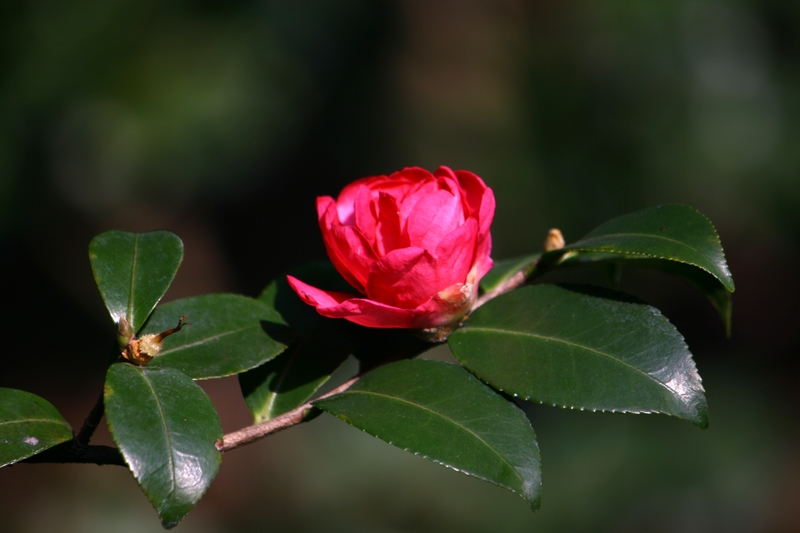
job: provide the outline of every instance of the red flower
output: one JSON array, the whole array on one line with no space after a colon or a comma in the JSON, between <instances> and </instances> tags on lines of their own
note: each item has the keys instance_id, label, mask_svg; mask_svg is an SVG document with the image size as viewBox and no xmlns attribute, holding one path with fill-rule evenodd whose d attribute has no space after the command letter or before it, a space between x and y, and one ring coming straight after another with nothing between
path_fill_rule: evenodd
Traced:
<instances>
[{"instance_id":1,"label":"red flower","mask_svg":"<svg viewBox=\"0 0 800 533\"><path fill-rule=\"evenodd\" d=\"M477 175L441 167L433 174L423 169L411 167L387 176L363 178L345 187L336 201L331 197L317 197L319 223L328 255L338 271L361 295L320 290L288 275L290 285L306 303L315 306L320 314L334 318L342 318L368 327L425 329L456 324L467 312L477 296L479 280L492 268L490 227L495 209L494 194Z\"/></svg>"}]
</instances>

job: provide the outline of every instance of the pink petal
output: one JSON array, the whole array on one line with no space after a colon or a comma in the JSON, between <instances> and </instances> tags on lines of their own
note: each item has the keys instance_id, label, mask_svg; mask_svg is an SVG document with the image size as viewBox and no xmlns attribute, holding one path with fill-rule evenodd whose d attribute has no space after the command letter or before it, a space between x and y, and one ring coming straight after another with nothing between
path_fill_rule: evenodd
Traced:
<instances>
[{"instance_id":1,"label":"pink petal","mask_svg":"<svg viewBox=\"0 0 800 533\"><path fill-rule=\"evenodd\" d=\"M401 218L406 220L405 231L411 246L418 246L433 251L443 238L465 222L460 198L448 191L440 190L433 192L424 189L417 192L401 206ZM414 205L409 211L407 205Z\"/></svg>"},{"instance_id":2,"label":"pink petal","mask_svg":"<svg viewBox=\"0 0 800 533\"><path fill-rule=\"evenodd\" d=\"M359 179L349 184L343 188L336 200L336 204L338 213L338 218L342 224L350 226L354 225L355 201L357 196L362 189L366 188L368 189L370 181L376 179L371 177ZM380 177L385 179L385 176Z\"/></svg>"},{"instance_id":3,"label":"pink petal","mask_svg":"<svg viewBox=\"0 0 800 533\"><path fill-rule=\"evenodd\" d=\"M409 243L404 237L400 222L400 217L398 204L396 198L385 192L381 192L378 201L378 220L375 231L375 241L374 248L378 256L383 256L396 249L408 247Z\"/></svg>"},{"instance_id":4,"label":"pink petal","mask_svg":"<svg viewBox=\"0 0 800 533\"><path fill-rule=\"evenodd\" d=\"M376 220L378 215L376 207L374 204L376 199L372 189L365 186L359 189L355 198L354 207L354 226L358 228L367 240L374 246L375 240Z\"/></svg>"},{"instance_id":5,"label":"pink petal","mask_svg":"<svg viewBox=\"0 0 800 533\"><path fill-rule=\"evenodd\" d=\"M494 195L491 189L487 188L484 193L481 202L478 218L480 226L479 231L479 239L482 239L484 236L489 235L491 223L492 223L496 207ZM491 249L491 244L489 247L489 252Z\"/></svg>"},{"instance_id":6,"label":"pink petal","mask_svg":"<svg viewBox=\"0 0 800 533\"><path fill-rule=\"evenodd\" d=\"M363 288L366 287L371 265L378 259L367 239L363 236L358 228L351 226L334 226L328 229L333 250L342 267L356 280L357 284L350 283L360 292L364 292ZM339 268L333 258L326 237L325 244L332 261L339 271ZM351 281L340 271L347 281Z\"/></svg>"},{"instance_id":7,"label":"pink petal","mask_svg":"<svg viewBox=\"0 0 800 533\"><path fill-rule=\"evenodd\" d=\"M319 308L330 308L338 306L343 302L358 296L348 293L322 290L309 285L290 275L286 275L287 281L291 287L306 304Z\"/></svg>"},{"instance_id":8,"label":"pink petal","mask_svg":"<svg viewBox=\"0 0 800 533\"><path fill-rule=\"evenodd\" d=\"M493 266L493 261L490 257L492 241L491 240L491 235L489 234L479 245L476 251L475 268L476 266L476 283L480 281L484 275L490 271Z\"/></svg>"},{"instance_id":9,"label":"pink petal","mask_svg":"<svg viewBox=\"0 0 800 533\"><path fill-rule=\"evenodd\" d=\"M319 197L317 203L317 208L320 215L319 224L326 250L331 261L339 273L344 277L346 281L359 291L364 292L369 270L369 265L376 259L370 245L355 227L343 226L339 223L336 203L329 197Z\"/></svg>"},{"instance_id":10,"label":"pink petal","mask_svg":"<svg viewBox=\"0 0 800 533\"><path fill-rule=\"evenodd\" d=\"M443 239L436 248L436 270L438 277L437 283L439 290L457 283L464 283L475 259L476 241L478 225L475 219L471 218Z\"/></svg>"},{"instance_id":11,"label":"pink petal","mask_svg":"<svg viewBox=\"0 0 800 533\"><path fill-rule=\"evenodd\" d=\"M412 311L386 305L366 299L355 297L351 294L329 291L324 291L311 286L291 276L287 276L287 281L305 303L315 306L321 315L332 318L342 318L367 327L382 328L408 328L413 315Z\"/></svg>"},{"instance_id":12,"label":"pink petal","mask_svg":"<svg viewBox=\"0 0 800 533\"><path fill-rule=\"evenodd\" d=\"M412 309L421 303L426 301L443 288L439 282L436 267L436 259L427 251L418 247L410 247L392 251L378 261L373 263L368 280L366 293L370 299L394 306L406 309Z\"/></svg>"},{"instance_id":13,"label":"pink petal","mask_svg":"<svg viewBox=\"0 0 800 533\"><path fill-rule=\"evenodd\" d=\"M477 284L456 284L447 288L429 300L413 310L414 315L409 327L416 329L424 329L452 324L462 318L468 311L475 299Z\"/></svg>"}]
</instances>

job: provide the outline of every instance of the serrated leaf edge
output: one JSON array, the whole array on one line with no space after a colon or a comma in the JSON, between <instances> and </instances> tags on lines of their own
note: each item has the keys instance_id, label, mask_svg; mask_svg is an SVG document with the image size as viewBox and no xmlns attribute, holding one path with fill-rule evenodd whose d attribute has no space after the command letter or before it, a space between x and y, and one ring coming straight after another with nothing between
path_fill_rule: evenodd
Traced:
<instances>
[{"instance_id":1,"label":"serrated leaf edge","mask_svg":"<svg viewBox=\"0 0 800 533\"><path fill-rule=\"evenodd\" d=\"M592 236L595 230L601 227L606 223L602 224L574 243L566 246L558 251L586 251L615 253L626 255L640 256L673 261L697 267L707 272L720 282L727 291L731 293L735 292L735 285L733 279L721 241L718 231L711 220L695 208L684 204L666 204L663 206L656 206L650 209L667 206L668 205L684 207L691 210L704 219L708 223L712 230L713 235L718 246L723 260L721 268L728 278L733 289L729 289L724 281L719 279L715 274L703 266L678 259L659 255L642 253L632 253L623 251L580 246L581 241ZM659 238L672 241L682 245L696 252L705 258L712 264L717 264L712 259L692 247L678 241L657 235L629 233L623 234L608 234L602 235L602 237L618 235L638 235L655 238ZM637 212L633 212L616 218L637 214Z\"/></svg>"},{"instance_id":2,"label":"serrated leaf edge","mask_svg":"<svg viewBox=\"0 0 800 533\"><path fill-rule=\"evenodd\" d=\"M516 494L528 503L536 500L528 500L525 495L516 489L481 475L466 471L439 459L435 459L420 452L398 446L393 441L385 439L376 434L372 434L365 429L360 428L356 426L349 420L342 415L330 413L337 418L345 422L349 425L402 450L424 458L432 462L446 467L450 469L500 487ZM516 477L525 485L526 481L519 473L516 467L513 465L484 440L477 435L472 431L453 420L437 412L397 397L384 394L377 393L370 391L348 390L341 393L337 396L342 396L354 393L370 394L404 402L415 407L420 408L438 416L456 426L465 430L476 438L495 453L504 463L511 467ZM537 486L542 487L541 475ZM527 426L533 431L529 421ZM332 399L337 397L325 398ZM318 407L325 410L322 406ZM538 450L538 444L535 444Z\"/></svg>"}]
</instances>

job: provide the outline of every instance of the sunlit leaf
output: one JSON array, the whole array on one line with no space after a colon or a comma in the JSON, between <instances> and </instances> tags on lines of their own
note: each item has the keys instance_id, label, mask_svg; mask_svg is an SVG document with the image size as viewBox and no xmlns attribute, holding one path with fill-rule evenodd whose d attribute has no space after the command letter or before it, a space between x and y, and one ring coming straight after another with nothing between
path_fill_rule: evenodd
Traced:
<instances>
[{"instance_id":1,"label":"sunlit leaf","mask_svg":"<svg viewBox=\"0 0 800 533\"><path fill-rule=\"evenodd\" d=\"M481 280L480 287L483 292L489 292L497 288L510 279L516 274L534 264L542 254L535 254L496 262L493 267Z\"/></svg>"},{"instance_id":2,"label":"sunlit leaf","mask_svg":"<svg viewBox=\"0 0 800 533\"><path fill-rule=\"evenodd\" d=\"M97 236L90 242L89 255L95 280L105 303L115 323L118 323L121 317L125 317L135 333L138 331L170 285L181 262L183 255L183 244L177 236L167 231L158 231L147 233L131 233L119 231L110 231Z\"/></svg>"},{"instance_id":3,"label":"sunlit leaf","mask_svg":"<svg viewBox=\"0 0 800 533\"><path fill-rule=\"evenodd\" d=\"M449 345L455 357L480 378L499 390L528 399L559 406L591 410L644 413L664 413L688 420L701 427L708 425L706 404L700 379L684 339L658 310L619 292L579 286L561 286L547 284L526 287L496 298L474 312L467 324L450 336Z\"/></svg>"},{"instance_id":4,"label":"sunlit leaf","mask_svg":"<svg viewBox=\"0 0 800 533\"><path fill-rule=\"evenodd\" d=\"M642 210L610 220L577 241L562 248L543 255L537 267L538 271L543 272L569 257L570 252L601 252L631 255L680 262L702 269L717 279L728 291L733 292L735 287L717 232L711 222L694 208L682 205L663 205Z\"/></svg>"},{"instance_id":5,"label":"sunlit leaf","mask_svg":"<svg viewBox=\"0 0 800 533\"><path fill-rule=\"evenodd\" d=\"M273 310L258 300L235 294L211 294L177 300L160 306L155 310L142 333L157 333L175 327L180 317L185 315L190 324L164 339L161 353L149 363L148 368L174 368L195 379L204 379L233 375L253 368L273 358L286 349L294 335Z\"/></svg>"},{"instance_id":6,"label":"sunlit leaf","mask_svg":"<svg viewBox=\"0 0 800 533\"><path fill-rule=\"evenodd\" d=\"M125 363L115 363L108 371L104 392L106 417L113 437L131 471L157 512L165 528L172 528L196 505L216 475L221 462L221 456L214 444L223 437L221 425L213 405L203 391L187 376L171 368L158 369L142 368Z\"/></svg>"}]
</instances>

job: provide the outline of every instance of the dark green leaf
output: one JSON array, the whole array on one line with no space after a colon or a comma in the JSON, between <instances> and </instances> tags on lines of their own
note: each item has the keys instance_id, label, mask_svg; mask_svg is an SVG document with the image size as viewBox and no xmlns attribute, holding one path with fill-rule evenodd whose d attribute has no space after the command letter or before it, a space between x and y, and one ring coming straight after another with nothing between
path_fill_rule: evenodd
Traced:
<instances>
[{"instance_id":1,"label":"dark green leaf","mask_svg":"<svg viewBox=\"0 0 800 533\"><path fill-rule=\"evenodd\" d=\"M532 428L521 410L485 385L460 366L436 361L413 360L393 363L373 370L345 392L314 403L319 407L352 425L403 449L467 474L501 486L520 495L536 510L539 505L541 476L539 451Z\"/></svg>"},{"instance_id":2,"label":"dark green leaf","mask_svg":"<svg viewBox=\"0 0 800 533\"><path fill-rule=\"evenodd\" d=\"M214 443L223 437L222 429L214 407L203 391L187 376L171 368L161 369L141 368L125 363L115 363L108 371L104 392L106 417L113 437L131 471L157 512L165 528L172 528L196 505L214 478L221 463L221 456Z\"/></svg>"},{"instance_id":3,"label":"dark green leaf","mask_svg":"<svg viewBox=\"0 0 800 533\"><path fill-rule=\"evenodd\" d=\"M497 288L516 274L528 268L538 260L541 254L534 254L523 257L500 261L496 262L491 270L482 279L480 283L480 287L483 292L489 292Z\"/></svg>"},{"instance_id":4,"label":"dark green leaf","mask_svg":"<svg viewBox=\"0 0 800 533\"><path fill-rule=\"evenodd\" d=\"M118 231L110 231L95 237L89 245L89 255L95 280L105 303L115 323L124 316L135 332L139 330L153 309L164 294L171 283L183 257L183 244L177 236L167 231L159 231L147 233L130 233Z\"/></svg>"},{"instance_id":5,"label":"dark green leaf","mask_svg":"<svg viewBox=\"0 0 800 533\"><path fill-rule=\"evenodd\" d=\"M243 296L230 294L211 294L177 300L158 307L146 324L143 333L157 333L175 327L180 317L186 315L190 324L164 340L161 353L149 363L148 368L175 368L195 379L213 378L236 374L255 367L273 358L286 349L294 335L277 313L260 301Z\"/></svg>"},{"instance_id":6,"label":"dark green leaf","mask_svg":"<svg viewBox=\"0 0 800 533\"><path fill-rule=\"evenodd\" d=\"M543 272L568 256L568 252L601 252L631 255L679 262L701 268L719 280L727 290L734 292L734 283L726 262L718 234L710 221L695 209L681 205L664 205L646 209L616 218L600 226L578 241L544 255L537 267L538 272Z\"/></svg>"},{"instance_id":7,"label":"dark green leaf","mask_svg":"<svg viewBox=\"0 0 800 533\"><path fill-rule=\"evenodd\" d=\"M284 322L298 332L298 336L286 351L271 361L239 376L240 384L245 401L257 424L298 407L310 399L352 352L352 338L358 327L349 322L321 317L314 308L304 303L288 285L285 276L281 276L266 288L259 299L280 315ZM295 276L313 285L327 290L352 291L330 262L317 262L305 265L291 272Z\"/></svg>"},{"instance_id":8,"label":"dark green leaf","mask_svg":"<svg viewBox=\"0 0 800 533\"><path fill-rule=\"evenodd\" d=\"M619 292L594 288L545 284L526 287L494 299L473 313L467 324L450 337L449 343L454 356L479 377L496 388L511 394L553 405L592 410L644 413L651 412L664 413L688 420L703 428L708 424L706 404L700 378L682 337L658 310Z\"/></svg>"},{"instance_id":9,"label":"dark green leaf","mask_svg":"<svg viewBox=\"0 0 800 533\"><path fill-rule=\"evenodd\" d=\"M51 404L42 398L24 391L0 387L0 467L8 465L39 453L58 444L72 439L73 435L71 427Z\"/></svg>"},{"instance_id":10,"label":"dark green leaf","mask_svg":"<svg viewBox=\"0 0 800 533\"><path fill-rule=\"evenodd\" d=\"M563 267L597 264L614 268L613 272L618 275L622 266L632 266L655 269L671 274L685 281L705 295L720 315L727 337L731 332L731 294L718 279L706 271L685 263L631 255L589 252L582 252L564 258L558 266Z\"/></svg>"}]
</instances>

